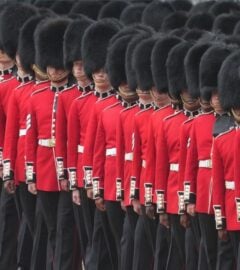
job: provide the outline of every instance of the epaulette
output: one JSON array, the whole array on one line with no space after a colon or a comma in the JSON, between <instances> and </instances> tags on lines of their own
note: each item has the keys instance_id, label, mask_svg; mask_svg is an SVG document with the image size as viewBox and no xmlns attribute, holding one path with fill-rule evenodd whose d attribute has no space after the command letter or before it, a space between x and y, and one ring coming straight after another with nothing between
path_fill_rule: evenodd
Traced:
<instances>
[{"instance_id":1,"label":"epaulette","mask_svg":"<svg viewBox=\"0 0 240 270\"><path fill-rule=\"evenodd\" d=\"M138 112L135 114L138 115L147 111L151 109L153 109L152 105L151 107L145 108L147 109L142 109Z\"/></svg>"},{"instance_id":2,"label":"epaulette","mask_svg":"<svg viewBox=\"0 0 240 270\"><path fill-rule=\"evenodd\" d=\"M170 119L174 117L179 115L179 114L183 112L183 110L182 110L175 112L172 114L164 118L163 121L169 120Z\"/></svg>"},{"instance_id":3,"label":"epaulette","mask_svg":"<svg viewBox=\"0 0 240 270\"><path fill-rule=\"evenodd\" d=\"M84 98L94 93L92 92L88 92L76 98L76 100L79 100Z\"/></svg>"},{"instance_id":4,"label":"epaulette","mask_svg":"<svg viewBox=\"0 0 240 270\"><path fill-rule=\"evenodd\" d=\"M216 139L231 132L236 128L232 126L233 127L228 128L230 129L217 135L215 138Z\"/></svg>"},{"instance_id":5,"label":"epaulette","mask_svg":"<svg viewBox=\"0 0 240 270\"><path fill-rule=\"evenodd\" d=\"M74 84L72 85L71 85L60 92L61 93L63 93L73 89L73 88L77 86L78 85Z\"/></svg>"},{"instance_id":6,"label":"epaulette","mask_svg":"<svg viewBox=\"0 0 240 270\"><path fill-rule=\"evenodd\" d=\"M49 88L47 85L46 87L39 89L38 89L31 94L32 97L34 95L42 92L49 89Z\"/></svg>"}]
</instances>

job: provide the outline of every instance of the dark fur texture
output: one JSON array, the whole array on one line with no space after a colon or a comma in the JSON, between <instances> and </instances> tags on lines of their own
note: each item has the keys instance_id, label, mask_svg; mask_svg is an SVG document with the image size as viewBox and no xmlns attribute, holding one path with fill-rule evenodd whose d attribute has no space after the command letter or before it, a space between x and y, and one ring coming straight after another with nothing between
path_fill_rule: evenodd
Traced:
<instances>
[{"instance_id":1,"label":"dark fur texture","mask_svg":"<svg viewBox=\"0 0 240 270\"><path fill-rule=\"evenodd\" d=\"M198 40L203 37L203 36L206 32L205 30L197 29L189 29L191 30L187 31L183 37L183 39L188 40L186 41L191 41L193 42Z\"/></svg>"},{"instance_id":2,"label":"dark fur texture","mask_svg":"<svg viewBox=\"0 0 240 270\"><path fill-rule=\"evenodd\" d=\"M186 0L175 0L171 1L171 3L175 10L180 11L178 10L183 11L189 11L192 7L192 3L190 1Z\"/></svg>"},{"instance_id":3,"label":"dark fur texture","mask_svg":"<svg viewBox=\"0 0 240 270\"><path fill-rule=\"evenodd\" d=\"M87 75L90 79L94 72L99 70L105 67L108 46L111 39L121 28L113 21L109 20L104 20L93 23L85 32L83 37L82 46L82 59L84 64L84 68Z\"/></svg>"},{"instance_id":4,"label":"dark fur texture","mask_svg":"<svg viewBox=\"0 0 240 270\"><path fill-rule=\"evenodd\" d=\"M216 1L213 1L209 0L207 1L199 2L192 6L191 11L190 9L190 13L191 15L199 13L208 12L211 7L212 6L214 5Z\"/></svg>"},{"instance_id":5,"label":"dark fur texture","mask_svg":"<svg viewBox=\"0 0 240 270\"><path fill-rule=\"evenodd\" d=\"M182 11L177 11L167 16L164 20L162 24L161 30L164 32L168 32L174 29L178 29L179 28L184 27L188 18L187 13Z\"/></svg>"},{"instance_id":6,"label":"dark fur texture","mask_svg":"<svg viewBox=\"0 0 240 270\"><path fill-rule=\"evenodd\" d=\"M128 2L124 1L116 0L111 2L111 1L105 4L100 10L98 15L98 19L109 18L115 18L119 19L124 9L128 6Z\"/></svg>"},{"instance_id":7,"label":"dark fur texture","mask_svg":"<svg viewBox=\"0 0 240 270\"><path fill-rule=\"evenodd\" d=\"M190 28L191 29L200 29L204 30L211 31L214 20L214 16L208 13L197 13L199 14L195 14L190 17L189 18L186 23L186 27Z\"/></svg>"},{"instance_id":8,"label":"dark fur texture","mask_svg":"<svg viewBox=\"0 0 240 270\"><path fill-rule=\"evenodd\" d=\"M130 5L124 9L122 13L121 12L120 21L125 25L130 25L136 23L140 23L141 21L142 14L144 9L145 9L146 5L147 4L141 3L137 4L134 4Z\"/></svg>"},{"instance_id":9,"label":"dark fur texture","mask_svg":"<svg viewBox=\"0 0 240 270\"><path fill-rule=\"evenodd\" d=\"M224 13L231 13L235 11L240 11L240 8L239 3L238 3L231 1L215 1L217 2L213 5L211 7L209 10L214 16L217 16Z\"/></svg>"},{"instance_id":10,"label":"dark fur texture","mask_svg":"<svg viewBox=\"0 0 240 270\"><path fill-rule=\"evenodd\" d=\"M70 11L74 3L74 1L66 1L62 0L60 1L56 1L52 4L51 8L55 13L60 15L64 14L68 14Z\"/></svg>"},{"instance_id":11,"label":"dark fur texture","mask_svg":"<svg viewBox=\"0 0 240 270\"><path fill-rule=\"evenodd\" d=\"M78 60L82 60L81 46L84 33L86 30L94 21L86 17L81 19L72 21L68 26L65 32L64 37L63 49L64 53L64 62L65 66L68 70L72 70L73 62Z\"/></svg>"},{"instance_id":12,"label":"dark fur texture","mask_svg":"<svg viewBox=\"0 0 240 270\"><path fill-rule=\"evenodd\" d=\"M159 92L168 92L168 80L167 76L166 63L169 51L176 45L182 41L183 40L179 38L174 36L170 36L168 37L160 38L156 43L153 49L151 57L151 66L153 77L154 83Z\"/></svg>"},{"instance_id":13,"label":"dark fur texture","mask_svg":"<svg viewBox=\"0 0 240 270\"><path fill-rule=\"evenodd\" d=\"M83 1L77 2L72 8L70 12L71 13L78 13L83 14L95 20L97 19L98 15L99 12L102 6L102 3L99 1L91 1L87 0L86 2L85 0Z\"/></svg>"},{"instance_id":14,"label":"dark fur texture","mask_svg":"<svg viewBox=\"0 0 240 270\"><path fill-rule=\"evenodd\" d=\"M239 21L240 20L240 16L235 15L231 14L222 14L215 18L213 26L213 31L217 33L222 33L228 35L232 34L234 30L235 26Z\"/></svg>"}]
</instances>

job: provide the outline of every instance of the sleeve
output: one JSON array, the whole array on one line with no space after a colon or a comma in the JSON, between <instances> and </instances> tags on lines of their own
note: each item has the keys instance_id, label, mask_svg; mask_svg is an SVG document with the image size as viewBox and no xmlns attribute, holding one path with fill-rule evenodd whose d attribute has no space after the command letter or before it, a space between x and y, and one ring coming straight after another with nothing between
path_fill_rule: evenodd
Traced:
<instances>
[{"instance_id":1,"label":"sleeve","mask_svg":"<svg viewBox=\"0 0 240 270\"><path fill-rule=\"evenodd\" d=\"M196 183L198 171L198 153L197 148L196 133L194 124L193 124L188 143L186 166L184 178L184 201L186 204L191 203L196 203Z\"/></svg>"},{"instance_id":2,"label":"sleeve","mask_svg":"<svg viewBox=\"0 0 240 270\"><path fill-rule=\"evenodd\" d=\"M215 216L216 228L217 230L221 229L225 229L226 225L225 210L225 185L224 168L224 164L223 162L221 153L219 152L218 143L218 139L217 137L214 141L213 146L213 151L212 158L213 164L212 168L213 186L213 195L212 197L213 201L213 205Z\"/></svg>"},{"instance_id":3,"label":"sleeve","mask_svg":"<svg viewBox=\"0 0 240 270\"><path fill-rule=\"evenodd\" d=\"M142 165L141 152L141 141L138 126L137 117L135 116L134 120L134 124L132 138L133 155L132 170L132 175L130 181L130 198L131 200L135 199L139 199L139 193L140 177Z\"/></svg>"},{"instance_id":4,"label":"sleeve","mask_svg":"<svg viewBox=\"0 0 240 270\"><path fill-rule=\"evenodd\" d=\"M98 121L98 117L96 109L96 107L94 107L91 114L87 128L86 133L84 144L83 163L83 167L85 184L85 188L91 188L92 186L92 173L93 159L94 149L95 139L95 135L97 131Z\"/></svg>"},{"instance_id":5,"label":"sleeve","mask_svg":"<svg viewBox=\"0 0 240 270\"><path fill-rule=\"evenodd\" d=\"M146 170L144 182L145 191L144 189L145 206L150 205L152 204L153 200L153 193L155 181L155 166L156 156L156 152L155 145L156 147L155 137L154 135L156 131L154 129L153 122L153 118L151 118L151 120L149 124L147 145L146 156Z\"/></svg>"},{"instance_id":6,"label":"sleeve","mask_svg":"<svg viewBox=\"0 0 240 270\"><path fill-rule=\"evenodd\" d=\"M57 174L58 180L62 180L67 179L67 115L64 107L63 94L60 94L58 100L57 110L56 125L56 148L55 146L56 156Z\"/></svg>"},{"instance_id":7,"label":"sleeve","mask_svg":"<svg viewBox=\"0 0 240 270\"><path fill-rule=\"evenodd\" d=\"M96 199L100 197L103 197L104 187L104 168L106 152L106 146L105 133L103 123L103 113L102 113L99 120L97 131L95 138L94 152L93 161L93 193L94 199Z\"/></svg>"},{"instance_id":8,"label":"sleeve","mask_svg":"<svg viewBox=\"0 0 240 270\"><path fill-rule=\"evenodd\" d=\"M16 101L16 95L15 90L14 92L11 96L8 107L7 116L6 128L5 133L6 131L7 136L5 136L4 144L3 159L3 166L4 164L3 171L3 180L5 181L9 180L13 180L14 178L15 163L17 154L17 148L19 133L19 112L18 105Z\"/></svg>"},{"instance_id":9,"label":"sleeve","mask_svg":"<svg viewBox=\"0 0 240 270\"><path fill-rule=\"evenodd\" d=\"M3 167L3 153L4 137L5 131L6 119L4 111L2 106L0 103L0 167Z\"/></svg>"},{"instance_id":10,"label":"sleeve","mask_svg":"<svg viewBox=\"0 0 240 270\"><path fill-rule=\"evenodd\" d=\"M74 100L72 104L68 115L67 132L68 141L67 154L67 165L69 174L70 188L72 190L77 188L77 173L78 153L78 146L80 142L80 138L79 137L81 125L79 120L78 117L78 100Z\"/></svg>"},{"instance_id":11,"label":"sleeve","mask_svg":"<svg viewBox=\"0 0 240 270\"><path fill-rule=\"evenodd\" d=\"M36 164L36 158L38 143L37 121L36 115L34 110L33 97L31 97L30 100L29 104L29 108L26 123L27 130L26 137L26 179L27 183L36 182L36 168L35 170Z\"/></svg>"},{"instance_id":12,"label":"sleeve","mask_svg":"<svg viewBox=\"0 0 240 270\"><path fill-rule=\"evenodd\" d=\"M124 136L122 124L122 120L121 113L120 113L118 118L116 130L116 147L117 151L116 160L117 173L117 177L116 181L118 182L121 189L121 195L119 199L123 200L123 192L122 190L124 178L124 161L125 163L124 157L125 151Z\"/></svg>"},{"instance_id":13,"label":"sleeve","mask_svg":"<svg viewBox=\"0 0 240 270\"><path fill-rule=\"evenodd\" d=\"M234 150L234 172L235 190L236 203L237 215L237 219L239 223L240 221L240 151L240 132L239 128L236 132Z\"/></svg>"},{"instance_id":14,"label":"sleeve","mask_svg":"<svg viewBox=\"0 0 240 270\"><path fill-rule=\"evenodd\" d=\"M167 141L165 135L165 128L164 121L162 125L159 129L157 137L156 159L155 181L156 202L157 206L157 212L161 214L161 213L165 213L166 209L167 196L167 183L169 172L169 158L167 145Z\"/></svg>"}]
</instances>

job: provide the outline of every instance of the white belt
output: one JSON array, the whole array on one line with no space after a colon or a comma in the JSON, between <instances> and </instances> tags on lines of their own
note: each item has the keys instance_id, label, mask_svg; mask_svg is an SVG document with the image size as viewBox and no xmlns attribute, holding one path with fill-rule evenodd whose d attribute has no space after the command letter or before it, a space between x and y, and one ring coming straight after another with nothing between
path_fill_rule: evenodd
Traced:
<instances>
[{"instance_id":1,"label":"white belt","mask_svg":"<svg viewBox=\"0 0 240 270\"><path fill-rule=\"evenodd\" d=\"M55 147L56 143L56 139L54 138L50 138L52 139L40 139L39 138L38 143L40 146L49 147Z\"/></svg>"},{"instance_id":2,"label":"white belt","mask_svg":"<svg viewBox=\"0 0 240 270\"><path fill-rule=\"evenodd\" d=\"M235 182L233 181L225 181L225 188L231 190L235 190Z\"/></svg>"},{"instance_id":3,"label":"white belt","mask_svg":"<svg viewBox=\"0 0 240 270\"><path fill-rule=\"evenodd\" d=\"M116 151L117 153L116 148L108 148L110 149L106 149L106 156L116 156Z\"/></svg>"},{"instance_id":4,"label":"white belt","mask_svg":"<svg viewBox=\"0 0 240 270\"><path fill-rule=\"evenodd\" d=\"M25 136L26 134L26 129L20 129L19 132L19 136Z\"/></svg>"},{"instance_id":5,"label":"white belt","mask_svg":"<svg viewBox=\"0 0 240 270\"><path fill-rule=\"evenodd\" d=\"M199 160L199 165L198 163L199 167L200 168L212 168L212 160L210 159L206 160Z\"/></svg>"},{"instance_id":6,"label":"white belt","mask_svg":"<svg viewBox=\"0 0 240 270\"><path fill-rule=\"evenodd\" d=\"M125 153L125 161L133 161L133 152L128 152L130 153Z\"/></svg>"},{"instance_id":7,"label":"white belt","mask_svg":"<svg viewBox=\"0 0 240 270\"><path fill-rule=\"evenodd\" d=\"M142 160L142 167L145 168L146 168L146 160Z\"/></svg>"},{"instance_id":8,"label":"white belt","mask_svg":"<svg viewBox=\"0 0 240 270\"><path fill-rule=\"evenodd\" d=\"M84 153L84 146L82 145L78 145L78 153Z\"/></svg>"},{"instance_id":9,"label":"white belt","mask_svg":"<svg viewBox=\"0 0 240 270\"><path fill-rule=\"evenodd\" d=\"M178 172L179 170L179 164L177 163L171 163L170 166L170 171L173 171Z\"/></svg>"}]
</instances>

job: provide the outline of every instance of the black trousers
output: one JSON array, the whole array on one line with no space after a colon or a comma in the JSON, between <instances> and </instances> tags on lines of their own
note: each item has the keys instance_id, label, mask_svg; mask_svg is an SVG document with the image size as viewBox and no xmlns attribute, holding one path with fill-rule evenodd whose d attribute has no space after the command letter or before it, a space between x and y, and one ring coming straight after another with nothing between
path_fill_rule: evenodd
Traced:
<instances>
[{"instance_id":1,"label":"black trousers","mask_svg":"<svg viewBox=\"0 0 240 270\"><path fill-rule=\"evenodd\" d=\"M154 270L165 270L167 265L167 261L169 249L170 241L170 230L164 226L159 223L157 226L156 245L155 255L154 264Z\"/></svg>"},{"instance_id":2,"label":"black trousers","mask_svg":"<svg viewBox=\"0 0 240 270\"><path fill-rule=\"evenodd\" d=\"M8 194L3 187L2 189L0 203L0 269L15 270L17 269L17 240L20 220L19 213L17 206L17 199L16 194Z\"/></svg>"},{"instance_id":3,"label":"black trousers","mask_svg":"<svg viewBox=\"0 0 240 270\"><path fill-rule=\"evenodd\" d=\"M146 215L145 207L143 205L142 207L142 215L139 216L136 227L135 232L134 250L133 263L133 270L144 270L153 269L154 263L155 244L156 240L157 219L153 220L154 219L149 219Z\"/></svg>"},{"instance_id":4,"label":"black trousers","mask_svg":"<svg viewBox=\"0 0 240 270\"><path fill-rule=\"evenodd\" d=\"M183 226L181 226L180 221L180 216L175 214L169 214L170 223L171 237L168 257L167 264L167 270L177 269L181 270L184 269L185 265L185 230Z\"/></svg>"},{"instance_id":5,"label":"black trousers","mask_svg":"<svg viewBox=\"0 0 240 270\"><path fill-rule=\"evenodd\" d=\"M122 237L121 240L121 270L132 270L133 261L134 247L134 238L135 230L138 218L138 216L134 211L132 206L128 206L127 208L126 206L126 212L124 220Z\"/></svg>"},{"instance_id":6,"label":"black trousers","mask_svg":"<svg viewBox=\"0 0 240 270\"><path fill-rule=\"evenodd\" d=\"M91 253L89 262L86 266L86 270L100 270L104 269L109 270L117 270L117 255L114 241L109 225L106 212L102 212L96 208L94 218L94 229L93 233Z\"/></svg>"},{"instance_id":7,"label":"black trousers","mask_svg":"<svg viewBox=\"0 0 240 270\"><path fill-rule=\"evenodd\" d=\"M74 252L75 254L74 245L74 241L76 234L73 210L72 197L71 192L61 191L59 194L57 214L57 235L56 239L55 260L55 269L60 270L69 270L73 269L74 263ZM80 257L80 250L79 255Z\"/></svg>"},{"instance_id":8,"label":"black trousers","mask_svg":"<svg viewBox=\"0 0 240 270\"><path fill-rule=\"evenodd\" d=\"M59 192L52 192L38 191L37 197L38 195L40 203L41 204L40 208L42 212L45 224L46 224L48 235L48 249L47 253L52 255L51 256L51 260L50 264L54 266L55 262L55 250L56 246L57 226L57 215L59 196Z\"/></svg>"},{"instance_id":9,"label":"black trousers","mask_svg":"<svg viewBox=\"0 0 240 270\"><path fill-rule=\"evenodd\" d=\"M216 268L217 254L217 232L215 223L215 219L213 215L206 214L202 213L198 213L198 217L200 229L201 233L200 246L201 247L199 251L199 257L198 270L204 270L202 269L211 270L215 270ZM203 267L203 261L206 261L206 265L205 262Z\"/></svg>"},{"instance_id":10,"label":"black trousers","mask_svg":"<svg viewBox=\"0 0 240 270\"><path fill-rule=\"evenodd\" d=\"M124 212L121 207L120 202L112 201L105 201L106 208L107 212L107 215L110 227L115 243L115 245L117 252L118 268L116 269L120 270L121 266L121 240L123 231L124 213Z\"/></svg>"}]
</instances>

